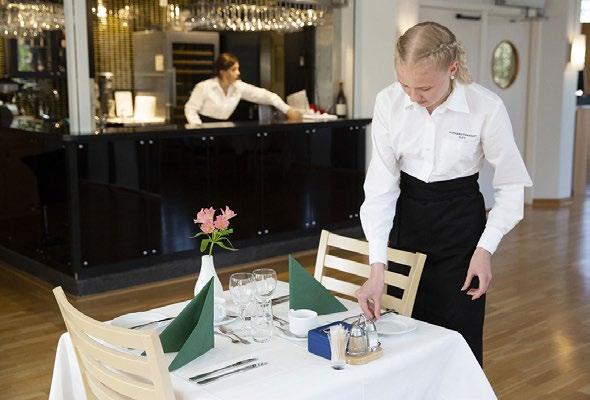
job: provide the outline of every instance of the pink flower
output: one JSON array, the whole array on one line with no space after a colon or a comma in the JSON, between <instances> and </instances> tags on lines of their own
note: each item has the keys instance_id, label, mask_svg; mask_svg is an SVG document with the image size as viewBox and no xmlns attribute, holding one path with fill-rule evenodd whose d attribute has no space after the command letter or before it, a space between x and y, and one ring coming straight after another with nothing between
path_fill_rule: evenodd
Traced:
<instances>
[{"instance_id":1,"label":"pink flower","mask_svg":"<svg viewBox=\"0 0 590 400\"><path fill-rule=\"evenodd\" d=\"M205 233L206 234L211 234L215 229L214 223L211 221L207 221L200 226L201 231Z\"/></svg>"},{"instance_id":2,"label":"pink flower","mask_svg":"<svg viewBox=\"0 0 590 400\"><path fill-rule=\"evenodd\" d=\"M236 216L237 214L233 211L226 205L226 210L220 209L223 216L227 221L232 218Z\"/></svg>"},{"instance_id":3,"label":"pink flower","mask_svg":"<svg viewBox=\"0 0 590 400\"><path fill-rule=\"evenodd\" d=\"M215 212L215 208L211 207L207 209L203 208L197 213L196 219L194 219L194 223L197 224L197 223L202 224L209 222L213 223L214 216Z\"/></svg>"},{"instance_id":4,"label":"pink flower","mask_svg":"<svg viewBox=\"0 0 590 400\"><path fill-rule=\"evenodd\" d=\"M216 217L214 224L215 228L220 229L220 230L227 229L229 225L229 221L226 219L224 215L220 215Z\"/></svg>"}]
</instances>

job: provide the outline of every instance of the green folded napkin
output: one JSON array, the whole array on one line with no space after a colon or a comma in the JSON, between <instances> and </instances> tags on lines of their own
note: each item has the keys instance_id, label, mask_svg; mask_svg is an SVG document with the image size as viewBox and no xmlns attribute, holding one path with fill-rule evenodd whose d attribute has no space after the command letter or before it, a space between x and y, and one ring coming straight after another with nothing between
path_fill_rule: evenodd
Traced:
<instances>
[{"instance_id":1,"label":"green folded napkin","mask_svg":"<svg viewBox=\"0 0 590 400\"><path fill-rule=\"evenodd\" d=\"M316 311L318 315L322 315L346 311L348 309L338 300L318 281L310 274L305 269L296 259L289 255L289 300L291 309L310 309Z\"/></svg>"},{"instance_id":2,"label":"green folded napkin","mask_svg":"<svg viewBox=\"0 0 590 400\"><path fill-rule=\"evenodd\" d=\"M213 339L214 325L213 309L214 301L213 279L212 277L202 290L189 303L173 321L160 335L160 339L164 353L173 352L179 352L169 366L169 371L173 371L185 365L208 351L214 347L214 337Z\"/></svg>"}]
</instances>

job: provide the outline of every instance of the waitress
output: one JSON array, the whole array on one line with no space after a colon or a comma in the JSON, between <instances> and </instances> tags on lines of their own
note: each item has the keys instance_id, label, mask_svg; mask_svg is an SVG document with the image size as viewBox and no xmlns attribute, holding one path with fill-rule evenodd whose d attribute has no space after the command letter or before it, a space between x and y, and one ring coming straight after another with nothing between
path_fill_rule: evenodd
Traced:
<instances>
[{"instance_id":1,"label":"waitress","mask_svg":"<svg viewBox=\"0 0 590 400\"><path fill-rule=\"evenodd\" d=\"M482 361L482 338L485 309L485 294L492 278L491 257L502 238L523 218L524 188L532 183L514 140L511 124L503 102L497 95L472 81L467 68L464 49L449 29L435 22L424 22L412 27L399 38L396 48L396 69L398 81L383 90L377 95L372 125L373 151L364 186L365 200L361 207L362 226L369 243L370 277L356 293L360 306L369 317L379 318L387 258L388 238L390 247L425 253L427 257L418 290L412 316L417 319L458 331L466 340L481 365ZM478 177L484 158L495 168L493 182L495 203L487 219L483 197L479 191Z\"/></svg>"},{"instance_id":2,"label":"waitress","mask_svg":"<svg viewBox=\"0 0 590 400\"><path fill-rule=\"evenodd\" d=\"M240 81L240 65L237 57L229 53L222 53L216 61L215 66L216 76L212 78L198 83L193 90L189 99L185 106L185 115L189 124L200 124L204 122L212 122L228 120L236 108L240 100L243 99L257 104L272 105L287 115L288 120L301 120L301 113L290 107L276 94L265 89Z\"/></svg>"}]
</instances>

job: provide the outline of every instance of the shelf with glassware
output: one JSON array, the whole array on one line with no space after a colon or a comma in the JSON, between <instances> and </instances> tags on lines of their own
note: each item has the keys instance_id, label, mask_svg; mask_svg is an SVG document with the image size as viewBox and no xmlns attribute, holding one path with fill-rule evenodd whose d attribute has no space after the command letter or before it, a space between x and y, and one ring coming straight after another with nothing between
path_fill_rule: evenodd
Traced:
<instances>
[{"instance_id":1,"label":"shelf with glassware","mask_svg":"<svg viewBox=\"0 0 590 400\"><path fill-rule=\"evenodd\" d=\"M6 52L6 76L3 80L0 90L2 103L2 116L0 125L6 127L11 126L18 129L52 131L65 131L67 127L67 92L65 50L65 39L61 30L44 30L35 35L13 38L5 38Z\"/></svg>"},{"instance_id":2,"label":"shelf with glassware","mask_svg":"<svg viewBox=\"0 0 590 400\"><path fill-rule=\"evenodd\" d=\"M6 39L7 45L7 72L10 77L17 78L66 80L66 51L64 34L62 30L45 30L35 37L23 37Z\"/></svg>"}]
</instances>

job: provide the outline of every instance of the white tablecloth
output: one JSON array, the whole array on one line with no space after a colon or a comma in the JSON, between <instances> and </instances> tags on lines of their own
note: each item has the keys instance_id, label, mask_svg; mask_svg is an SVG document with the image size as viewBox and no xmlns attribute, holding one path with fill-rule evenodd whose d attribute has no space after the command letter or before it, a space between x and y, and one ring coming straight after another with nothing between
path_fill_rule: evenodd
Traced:
<instances>
[{"instance_id":1,"label":"white tablecloth","mask_svg":"<svg viewBox=\"0 0 590 400\"><path fill-rule=\"evenodd\" d=\"M331 369L329 361L308 352L306 341L292 341L279 336L276 331L271 341L263 344L233 344L225 338L215 335L215 349L170 374L177 399L212 399L216 400L257 399L336 399L340 400L417 399L479 400L497 399L486 377L463 338L456 332L418 321L418 329L405 334L380 337L384 353L381 358L365 365L349 366L339 371ZM49 400L80 400L85 398L78 365L68 332L61 336L58 344ZM267 361L268 365L203 385L192 383L187 378L248 357L257 357L262 361ZM360 313L357 303L342 300L350 311L321 317L320 322L326 323ZM180 303L153 310L176 316L186 303ZM274 307L275 314L286 317L288 302ZM289 286L280 282L275 295L285 294ZM170 363L176 353L170 353L165 355ZM396 315L391 315L385 318L406 318Z\"/></svg>"}]
</instances>

